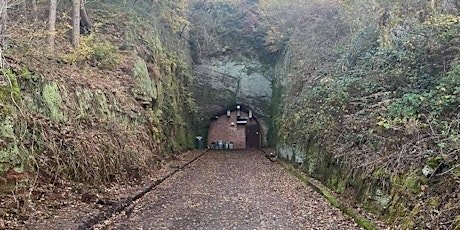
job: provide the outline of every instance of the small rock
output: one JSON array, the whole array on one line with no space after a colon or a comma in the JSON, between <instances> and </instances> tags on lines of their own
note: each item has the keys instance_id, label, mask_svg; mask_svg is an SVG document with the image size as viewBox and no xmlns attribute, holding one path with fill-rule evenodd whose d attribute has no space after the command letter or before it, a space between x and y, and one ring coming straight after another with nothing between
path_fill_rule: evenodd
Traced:
<instances>
[{"instance_id":1,"label":"small rock","mask_svg":"<svg viewBox=\"0 0 460 230\"><path fill-rule=\"evenodd\" d=\"M427 165L426 164L422 170L422 173L426 176L432 175L435 171L434 169Z\"/></svg>"},{"instance_id":2,"label":"small rock","mask_svg":"<svg viewBox=\"0 0 460 230\"><path fill-rule=\"evenodd\" d=\"M87 203L94 203L98 200L98 196L96 194L88 192L84 193L83 193L81 197L81 201Z\"/></svg>"}]
</instances>

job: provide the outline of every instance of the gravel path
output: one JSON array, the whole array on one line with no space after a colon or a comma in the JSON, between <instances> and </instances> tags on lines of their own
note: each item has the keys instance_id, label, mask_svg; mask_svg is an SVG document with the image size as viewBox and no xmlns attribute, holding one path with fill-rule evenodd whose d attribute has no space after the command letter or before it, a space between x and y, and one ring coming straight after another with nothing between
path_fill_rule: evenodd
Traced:
<instances>
[{"instance_id":1,"label":"gravel path","mask_svg":"<svg viewBox=\"0 0 460 230\"><path fill-rule=\"evenodd\" d=\"M167 180L134 204L131 208L107 221L101 228L110 229L275 229L359 229L356 223L337 209L332 206L309 187L304 185L296 178L287 173L280 165L268 161L260 151L243 151L221 152L213 151L206 154L187 168Z\"/></svg>"}]
</instances>

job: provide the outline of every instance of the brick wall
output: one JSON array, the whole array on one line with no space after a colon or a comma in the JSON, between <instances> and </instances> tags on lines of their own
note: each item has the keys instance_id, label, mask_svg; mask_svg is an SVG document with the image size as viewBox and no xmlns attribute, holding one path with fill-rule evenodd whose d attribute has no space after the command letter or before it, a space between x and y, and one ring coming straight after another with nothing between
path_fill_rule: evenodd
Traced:
<instances>
[{"instance_id":1,"label":"brick wall","mask_svg":"<svg viewBox=\"0 0 460 230\"><path fill-rule=\"evenodd\" d=\"M236 111L231 112L231 116L228 118L226 114L221 116L216 120L211 123L208 133L208 145L214 142L221 140L225 142L229 141L234 143L234 149L246 149L246 130L245 125L236 125L237 120ZM241 112L241 117L248 117L248 113ZM234 126L231 126L232 122L234 122Z\"/></svg>"}]
</instances>

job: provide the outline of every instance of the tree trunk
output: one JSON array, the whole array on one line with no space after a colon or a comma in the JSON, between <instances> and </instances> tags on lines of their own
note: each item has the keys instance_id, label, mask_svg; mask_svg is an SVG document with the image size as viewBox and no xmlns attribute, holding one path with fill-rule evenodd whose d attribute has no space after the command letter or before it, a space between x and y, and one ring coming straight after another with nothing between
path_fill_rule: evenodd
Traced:
<instances>
[{"instance_id":1,"label":"tree trunk","mask_svg":"<svg viewBox=\"0 0 460 230\"><path fill-rule=\"evenodd\" d=\"M86 10L85 5L86 0L81 0L80 5L81 3L80 8L81 23L85 28L87 34L88 32L88 34L92 31L93 27L93 25L88 15L87 14Z\"/></svg>"},{"instance_id":2,"label":"tree trunk","mask_svg":"<svg viewBox=\"0 0 460 230\"><path fill-rule=\"evenodd\" d=\"M27 12L27 0L22 0L22 11Z\"/></svg>"},{"instance_id":3,"label":"tree trunk","mask_svg":"<svg viewBox=\"0 0 460 230\"><path fill-rule=\"evenodd\" d=\"M73 2L72 26L73 30L72 31L72 44L74 48L78 48L80 43L80 0L72 0Z\"/></svg>"},{"instance_id":4,"label":"tree trunk","mask_svg":"<svg viewBox=\"0 0 460 230\"><path fill-rule=\"evenodd\" d=\"M37 21L38 19L38 9L36 0L32 0L32 5L34 17L34 21Z\"/></svg>"},{"instance_id":5,"label":"tree trunk","mask_svg":"<svg viewBox=\"0 0 460 230\"><path fill-rule=\"evenodd\" d=\"M0 0L0 49L3 50L7 49L7 25L8 13L7 15L8 4L7 0Z\"/></svg>"},{"instance_id":6,"label":"tree trunk","mask_svg":"<svg viewBox=\"0 0 460 230\"><path fill-rule=\"evenodd\" d=\"M49 50L52 54L54 52L55 46L54 48L55 43L55 39L56 29L55 25L56 21L56 14L57 0L50 0L49 17L49 35L48 40Z\"/></svg>"}]
</instances>

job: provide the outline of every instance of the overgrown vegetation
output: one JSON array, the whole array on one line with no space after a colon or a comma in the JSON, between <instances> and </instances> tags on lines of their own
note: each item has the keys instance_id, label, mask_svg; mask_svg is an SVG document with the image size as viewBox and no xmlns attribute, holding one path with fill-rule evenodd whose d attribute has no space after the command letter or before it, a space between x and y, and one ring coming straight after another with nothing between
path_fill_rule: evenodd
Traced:
<instances>
[{"instance_id":1,"label":"overgrown vegetation","mask_svg":"<svg viewBox=\"0 0 460 230\"><path fill-rule=\"evenodd\" d=\"M79 46L74 48L69 40L71 12L67 1L61 1L58 8L54 50L50 53L47 44L47 3L38 3L37 17L26 12L31 9L12 6L10 12L20 12L12 18L8 30L10 47L2 52L3 75L8 75L12 85L8 84L3 87L3 76L0 91L0 106L5 112L0 117L2 134L1 141L0 175L2 180L19 180L18 176L5 174L11 168L15 169L13 173L22 173L25 165L31 165L25 171L34 172L41 182L59 185L71 182L84 182L88 184L97 184L115 182L127 179L139 179L146 172L161 165L165 158L194 146L193 124L195 105L191 95L191 64L187 41L178 35L185 24L185 1L96 1L88 2L85 7L94 24L90 31L82 27ZM142 67L141 76L137 76L138 62ZM3 135L7 143L3 146ZM142 84L147 80L149 85Z\"/></svg>"},{"instance_id":2,"label":"overgrown vegetation","mask_svg":"<svg viewBox=\"0 0 460 230\"><path fill-rule=\"evenodd\" d=\"M271 49L277 52L284 50L285 54L278 67L286 69L287 74L278 75L278 85L286 88L283 98L283 111L277 114L278 145L298 145L310 156L312 150L320 148L331 154L330 158L321 155L316 157L320 164L311 172L338 190L351 189L358 191L364 187L356 182L361 180L372 190L369 196L374 196L378 190L392 199L382 212L393 224L408 228L425 228L429 226L450 229L459 224L454 220L460 213L460 198L449 197L449 193L458 193L460 158L458 141L459 131L459 65L458 54L459 15L457 5L438 1L379 1L372 3L353 0L337 2L312 1L302 4L307 9L300 12L312 12L301 15L281 3L267 1L265 11L282 10L295 13L299 17L290 21L295 26L290 30L276 27L278 23L273 24L274 28L268 35L267 44L275 47ZM333 173L317 168L331 164ZM375 202L358 195L359 200L369 204ZM436 206L429 206L428 199L436 199ZM403 211L393 212L399 208L401 203L405 204ZM404 195L408 189L413 191L413 195ZM337 183L345 180L345 184ZM304 20L310 23L300 23Z\"/></svg>"},{"instance_id":3,"label":"overgrown vegetation","mask_svg":"<svg viewBox=\"0 0 460 230\"><path fill-rule=\"evenodd\" d=\"M71 63L80 62L88 62L92 65L97 67L102 68L110 69L115 68L119 65L120 61L120 53L118 47L114 45L109 42L103 41L97 41L95 37L97 35L94 33L82 38L81 41L80 46L76 49L70 54L66 56L67 61Z\"/></svg>"}]
</instances>

